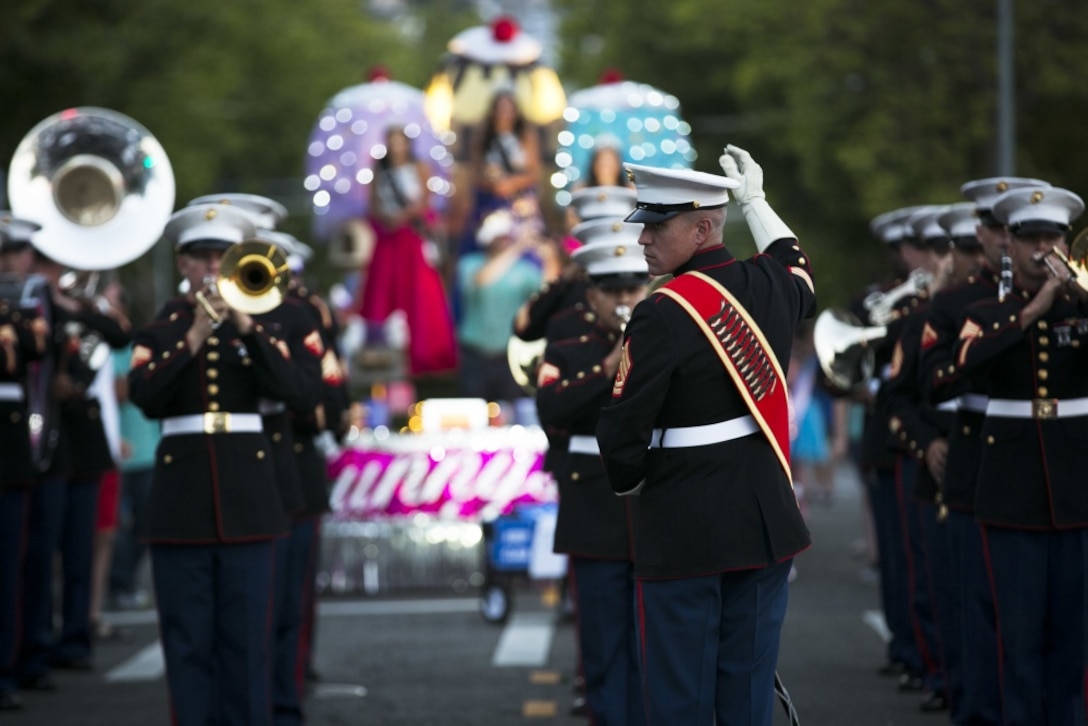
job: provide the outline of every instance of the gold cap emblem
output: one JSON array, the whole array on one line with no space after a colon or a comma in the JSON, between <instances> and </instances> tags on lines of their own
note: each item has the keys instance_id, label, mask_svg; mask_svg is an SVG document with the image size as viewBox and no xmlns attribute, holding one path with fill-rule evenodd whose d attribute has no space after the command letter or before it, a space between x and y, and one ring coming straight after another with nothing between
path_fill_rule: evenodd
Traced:
<instances>
[{"instance_id":1,"label":"gold cap emblem","mask_svg":"<svg viewBox=\"0 0 1088 726\"><path fill-rule=\"evenodd\" d=\"M626 170L627 178L630 182L635 182L635 175L633 171L629 169Z\"/></svg>"},{"instance_id":2,"label":"gold cap emblem","mask_svg":"<svg viewBox=\"0 0 1088 726\"><path fill-rule=\"evenodd\" d=\"M603 202L607 200L607 196L606 194L602 192L597 195L597 199L599 202Z\"/></svg>"},{"instance_id":3,"label":"gold cap emblem","mask_svg":"<svg viewBox=\"0 0 1088 726\"><path fill-rule=\"evenodd\" d=\"M617 246L614 251L614 256L620 257L626 254L626 248L623 246Z\"/></svg>"},{"instance_id":4,"label":"gold cap emblem","mask_svg":"<svg viewBox=\"0 0 1088 726\"><path fill-rule=\"evenodd\" d=\"M700 202L697 200L696 200L692 202L693 208L698 209L700 206Z\"/></svg>"},{"instance_id":5,"label":"gold cap emblem","mask_svg":"<svg viewBox=\"0 0 1088 726\"><path fill-rule=\"evenodd\" d=\"M213 219L218 215L217 210L213 209L208 209L205 214L204 217L207 222Z\"/></svg>"},{"instance_id":6,"label":"gold cap emblem","mask_svg":"<svg viewBox=\"0 0 1088 726\"><path fill-rule=\"evenodd\" d=\"M1030 201L1032 204L1036 204L1043 200L1045 194L1041 191L1036 191L1031 195Z\"/></svg>"},{"instance_id":7,"label":"gold cap emblem","mask_svg":"<svg viewBox=\"0 0 1088 726\"><path fill-rule=\"evenodd\" d=\"M612 231L616 233L622 231L623 227L623 222L614 222L612 225Z\"/></svg>"},{"instance_id":8,"label":"gold cap emblem","mask_svg":"<svg viewBox=\"0 0 1088 726\"><path fill-rule=\"evenodd\" d=\"M1007 191L1009 187L1008 183L1005 181L1000 181L996 186L996 192L1002 192Z\"/></svg>"}]
</instances>

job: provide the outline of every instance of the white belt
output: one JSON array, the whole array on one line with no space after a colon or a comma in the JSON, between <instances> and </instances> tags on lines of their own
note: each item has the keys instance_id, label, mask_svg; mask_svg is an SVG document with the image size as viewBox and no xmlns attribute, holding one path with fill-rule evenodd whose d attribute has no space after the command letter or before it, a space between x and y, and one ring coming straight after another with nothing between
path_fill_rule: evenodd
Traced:
<instances>
[{"instance_id":1,"label":"white belt","mask_svg":"<svg viewBox=\"0 0 1088 726\"><path fill-rule=\"evenodd\" d=\"M23 401L25 398L25 392L21 384L15 383L0 383L0 401Z\"/></svg>"},{"instance_id":2,"label":"white belt","mask_svg":"<svg viewBox=\"0 0 1088 726\"><path fill-rule=\"evenodd\" d=\"M683 448L704 446L723 442L743 437L757 432L759 429L751 414L725 421L706 425L653 430L650 448Z\"/></svg>"},{"instance_id":3,"label":"white belt","mask_svg":"<svg viewBox=\"0 0 1088 726\"><path fill-rule=\"evenodd\" d=\"M572 453L592 455L599 455L600 451L598 442L596 438L592 436L582 435L572 435L569 440L568 452Z\"/></svg>"},{"instance_id":4,"label":"white belt","mask_svg":"<svg viewBox=\"0 0 1088 726\"><path fill-rule=\"evenodd\" d=\"M258 403L258 411L263 416L267 416L282 413L286 411L286 406L285 402L261 398Z\"/></svg>"},{"instance_id":5,"label":"white belt","mask_svg":"<svg viewBox=\"0 0 1088 726\"><path fill-rule=\"evenodd\" d=\"M962 394L958 399L958 409L979 413L986 413L989 399L985 395L973 393Z\"/></svg>"},{"instance_id":6,"label":"white belt","mask_svg":"<svg viewBox=\"0 0 1088 726\"><path fill-rule=\"evenodd\" d=\"M956 411L959 407L959 399L953 399L951 400L943 401L935 406L936 411Z\"/></svg>"},{"instance_id":7,"label":"white belt","mask_svg":"<svg viewBox=\"0 0 1088 726\"><path fill-rule=\"evenodd\" d=\"M263 429L260 414L250 413L208 412L207 413L173 417L163 419L161 432L162 436L190 434L247 433L260 433Z\"/></svg>"},{"instance_id":8,"label":"white belt","mask_svg":"<svg viewBox=\"0 0 1088 726\"><path fill-rule=\"evenodd\" d=\"M1088 398L1077 398L1073 399L1043 399L1021 400L989 399L986 409L986 416L1032 419L1046 419L1088 416Z\"/></svg>"}]
</instances>

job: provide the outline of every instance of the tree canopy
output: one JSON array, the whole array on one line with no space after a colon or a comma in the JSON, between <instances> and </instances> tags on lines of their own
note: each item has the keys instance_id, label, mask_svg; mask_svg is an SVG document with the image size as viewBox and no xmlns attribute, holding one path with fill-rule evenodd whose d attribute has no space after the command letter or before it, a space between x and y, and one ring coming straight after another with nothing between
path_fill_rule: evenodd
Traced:
<instances>
[{"instance_id":1,"label":"tree canopy","mask_svg":"<svg viewBox=\"0 0 1088 726\"><path fill-rule=\"evenodd\" d=\"M912 3L873 3L862 0L761 0L757 2L614 0L556 0L564 15L562 71L588 85L602 68L617 67L630 79L653 84L679 97L700 155L696 167L713 173L725 142L748 148L765 169L768 198L801 237L817 268L822 304L836 303L885 271L884 254L867 230L867 221L879 213L907 205L964 201L957 190L963 182L997 174L997 25L995 0L922 0ZM1082 42L1088 19L1074 0L1020 0L1015 7L1017 175L1043 178L1082 194L1088 193L1088 171L1071 162L1081 134L1077 121L1088 108L1088 93L1079 78L1088 56Z\"/></svg>"},{"instance_id":2,"label":"tree canopy","mask_svg":"<svg viewBox=\"0 0 1088 726\"><path fill-rule=\"evenodd\" d=\"M866 229L869 218L907 204L958 202L962 182L996 174L996 0L920 0L914 3L875 3L858 0L762 0L755 2L717 0L551 0L560 18L558 69L568 92L595 84L606 67L619 69L626 79L652 84L678 97L699 155L696 167L713 173L725 142L748 148L765 169L768 198L803 240L820 276L821 303L832 304L885 271L883 254ZM368 68L381 63L396 79L423 88L454 34L481 21L467 0L413 0L400 15L376 16L367 9L389 3L271 0L221 3L210 0L94 0L15 0L0 27L0 158L8 158L30 127L64 107L99 106L119 111L144 124L162 143L174 165L179 203L212 190L266 192L293 205L288 231L307 236L309 211L298 183L306 138L319 110L336 91L364 80ZM1075 0L1016 1L1017 174L1040 177L1079 192L1088 192L1088 172L1074 162L1088 101L1080 74L1088 62L1088 16ZM745 236L739 223L727 234Z\"/></svg>"}]
</instances>

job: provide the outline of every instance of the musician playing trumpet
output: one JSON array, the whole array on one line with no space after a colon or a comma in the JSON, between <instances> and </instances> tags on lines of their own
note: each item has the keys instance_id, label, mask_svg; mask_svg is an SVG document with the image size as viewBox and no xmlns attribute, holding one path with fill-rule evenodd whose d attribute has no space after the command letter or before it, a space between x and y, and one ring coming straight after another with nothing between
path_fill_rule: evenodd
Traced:
<instances>
[{"instance_id":1,"label":"musician playing trumpet","mask_svg":"<svg viewBox=\"0 0 1088 726\"><path fill-rule=\"evenodd\" d=\"M979 301L967 308L954 353L957 369L984 382L988 394L975 501L975 515L981 526L996 614L1004 723L1011 724L1074 722L1083 711L1088 609L1085 594L1088 554L1088 494L1083 481L1088 461L1088 378L1088 294L1071 282L1063 262L1046 256L1066 254L1065 235L1085 207L1080 197L1064 189L1029 187L1004 192L994 203L993 214L1008 227L1013 277L1010 294Z\"/></svg>"},{"instance_id":2,"label":"musician playing trumpet","mask_svg":"<svg viewBox=\"0 0 1088 726\"><path fill-rule=\"evenodd\" d=\"M178 724L234 723L271 724L273 719L269 683L269 604L272 596L275 539L288 532L288 523L277 487L271 448L259 411L260 399L288 400L294 380L288 345L247 313L231 309L205 279L218 274L222 253L255 233L249 215L225 205L193 205L173 214L164 235L176 247L178 268L194 293L168 301L155 320L135 334L129 383L130 398L149 418L161 419L162 429L147 506L147 531L173 720Z\"/></svg>"},{"instance_id":3,"label":"musician playing trumpet","mask_svg":"<svg viewBox=\"0 0 1088 726\"><path fill-rule=\"evenodd\" d=\"M559 509L553 549L570 557L586 698L591 719L598 723L641 724L644 720L633 617L634 585L632 564L633 510L630 498L616 498L608 482L594 434L600 412L610 399L620 361L622 333L633 308L645 297L650 274L637 239L642 227L615 217L582 222L571 232L585 245L574 252L571 260L584 269L588 280L585 304L579 303L554 316L547 330L548 343L538 375L537 407L542 426L570 432L567 456L555 459L562 464L553 472L559 485Z\"/></svg>"}]
</instances>

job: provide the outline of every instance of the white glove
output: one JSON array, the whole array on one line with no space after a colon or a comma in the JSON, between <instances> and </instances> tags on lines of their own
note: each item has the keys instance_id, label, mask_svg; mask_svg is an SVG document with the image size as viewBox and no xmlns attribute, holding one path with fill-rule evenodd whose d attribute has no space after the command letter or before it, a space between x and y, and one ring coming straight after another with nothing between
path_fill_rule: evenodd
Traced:
<instances>
[{"instance_id":1,"label":"white glove","mask_svg":"<svg viewBox=\"0 0 1088 726\"><path fill-rule=\"evenodd\" d=\"M763 171L747 151L732 145L727 145L719 161L725 175L740 184L738 189L733 190L734 197L740 206L759 252L763 252L776 240L786 238L797 239L795 235L767 203L763 189Z\"/></svg>"},{"instance_id":2,"label":"white glove","mask_svg":"<svg viewBox=\"0 0 1088 726\"><path fill-rule=\"evenodd\" d=\"M744 205L756 198L765 198L763 187L763 171L760 165L756 163L747 151L733 145L727 145L724 150L719 162L726 176L735 181L741 186L732 192L735 198L739 204Z\"/></svg>"}]
</instances>

